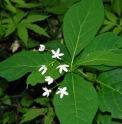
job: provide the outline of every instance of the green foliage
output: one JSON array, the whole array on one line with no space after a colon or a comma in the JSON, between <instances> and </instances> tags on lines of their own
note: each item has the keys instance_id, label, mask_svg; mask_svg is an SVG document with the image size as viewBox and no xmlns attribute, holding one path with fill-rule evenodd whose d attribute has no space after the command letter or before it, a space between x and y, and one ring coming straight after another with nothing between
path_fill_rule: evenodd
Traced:
<instances>
[{"instance_id":1,"label":"green foliage","mask_svg":"<svg viewBox=\"0 0 122 124\"><path fill-rule=\"evenodd\" d=\"M62 44L57 40L52 41L45 44L45 51L41 52L29 51L23 51L16 54L12 56L4 61L0 63L0 76L4 78L10 82L19 79L28 73L28 76L26 82L27 90L31 87L39 87L39 91L41 91L42 95L48 97L43 97L39 95L31 97L30 95L26 95L22 97L20 102L22 107L20 107L19 111L22 115L20 123L30 123L32 122L46 124L56 123L54 119L56 115L59 120L60 124L93 124L91 123L100 124L118 124L122 123L122 109L121 105L122 101L122 90L121 86L122 76L122 68L121 70L122 62L122 37L115 35L120 33L121 31L122 20L116 16L116 13L120 16L121 9L117 10L117 6L119 2L115 2L115 6L111 10L116 12L114 13L111 12L109 7L105 9L105 18L103 23L104 13L104 8L101 0L82 0L71 7L66 13L63 20L63 24L64 44ZM20 22L17 27L18 31L18 35L27 45L27 29L30 29L38 33L41 32L43 35L48 36L37 24L33 24L33 22L45 20L49 16L42 16L25 13L20 16L14 17L15 23L11 18L3 21L9 23L13 26L7 31L7 35L11 34L16 28L14 24ZM77 2L77 0L71 1L70 5L66 2L61 0L62 5L57 5L57 1L53 0L51 4L48 0L41 3L46 5L46 11L54 14L61 15L67 10L63 6L69 7L72 3ZM11 99L8 95L4 93L4 88L0 87L0 95L3 96L1 102L9 106L11 105ZM45 84L48 82L45 79L46 76L51 76L53 79L53 83L49 85ZM47 69L43 75L39 70L42 65L46 65ZM7 122L9 117L3 116L1 121L3 124ZM66 65L70 67L64 68L63 72L57 69L62 65ZM26 3L21 1L20 3L14 0L15 4L20 4L27 7ZM63 7L63 11L56 11L57 6ZM109 30L111 30L114 32L101 33ZM8 11L12 4L8 4ZM10 10L14 13L16 13L15 9ZM108 0L114 6L114 1L112 0L111 2ZM60 52L57 53L58 48L60 48ZM39 86L44 90L43 93ZM31 7L35 6L31 3ZM120 25L116 25L119 21ZM104 25L106 27L99 27ZM52 53L55 54L51 57ZM59 56L62 59L58 59ZM60 55L63 53L65 55ZM58 57L55 59L54 57ZM35 107L35 103L37 106Z\"/></svg>"},{"instance_id":2,"label":"green foliage","mask_svg":"<svg viewBox=\"0 0 122 124\"><path fill-rule=\"evenodd\" d=\"M0 34L0 36L4 36L6 37L10 35L11 35L17 31L17 37L19 37L25 44L27 47L28 37L28 29L29 29L41 35L43 35L47 37L49 37L49 36L46 32L44 28L42 28L36 24L34 23L42 21L48 18L48 16L42 15L38 13L25 12L21 9L19 8L23 7L28 8L38 7L41 5L39 4L32 3L28 4L30 3L27 4L23 1L17 2L19 1L13 0L11 2L8 0L6 0L7 3L6 8L9 12L10 13L6 14L7 12L4 10L1 12L6 15L3 16L1 13L0 22L1 29Z\"/></svg>"}]
</instances>

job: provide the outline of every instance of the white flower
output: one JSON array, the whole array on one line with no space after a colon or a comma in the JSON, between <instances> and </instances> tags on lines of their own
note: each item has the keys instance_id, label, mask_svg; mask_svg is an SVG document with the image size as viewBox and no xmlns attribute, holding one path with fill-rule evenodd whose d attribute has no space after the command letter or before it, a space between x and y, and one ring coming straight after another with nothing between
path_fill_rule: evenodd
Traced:
<instances>
[{"instance_id":1,"label":"white flower","mask_svg":"<svg viewBox=\"0 0 122 124\"><path fill-rule=\"evenodd\" d=\"M45 50L45 46L42 44L40 44L40 46L38 50L38 51L42 51L41 52Z\"/></svg>"},{"instance_id":2,"label":"white flower","mask_svg":"<svg viewBox=\"0 0 122 124\"><path fill-rule=\"evenodd\" d=\"M53 78L50 76L45 76L45 81L49 82L48 83L49 86L52 82L53 84Z\"/></svg>"},{"instance_id":3,"label":"white flower","mask_svg":"<svg viewBox=\"0 0 122 124\"><path fill-rule=\"evenodd\" d=\"M65 88L57 88L60 90L55 94L60 94L60 98L63 98L63 95L68 95L67 91L66 93L67 87L63 87Z\"/></svg>"},{"instance_id":4,"label":"white flower","mask_svg":"<svg viewBox=\"0 0 122 124\"><path fill-rule=\"evenodd\" d=\"M42 87L42 88L45 92L41 95L46 96L48 97L51 92L51 90L48 90L46 87Z\"/></svg>"},{"instance_id":5,"label":"white flower","mask_svg":"<svg viewBox=\"0 0 122 124\"><path fill-rule=\"evenodd\" d=\"M60 52L60 48L58 48L57 51L52 50L51 49L52 55L53 53L52 58L57 58L61 60L60 56L63 56L65 54L61 53Z\"/></svg>"},{"instance_id":6,"label":"white flower","mask_svg":"<svg viewBox=\"0 0 122 124\"><path fill-rule=\"evenodd\" d=\"M57 70L59 67L59 72L61 75L62 71L68 72L67 66L68 67L70 66L65 64L63 65L61 65L56 68Z\"/></svg>"},{"instance_id":7,"label":"white flower","mask_svg":"<svg viewBox=\"0 0 122 124\"><path fill-rule=\"evenodd\" d=\"M42 65L38 71L40 72L41 70L42 72L42 76L43 75L46 73L47 69L48 68L44 65ZM42 71L42 70L43 70L44 71Z\"/></svg>"}]
</instances>

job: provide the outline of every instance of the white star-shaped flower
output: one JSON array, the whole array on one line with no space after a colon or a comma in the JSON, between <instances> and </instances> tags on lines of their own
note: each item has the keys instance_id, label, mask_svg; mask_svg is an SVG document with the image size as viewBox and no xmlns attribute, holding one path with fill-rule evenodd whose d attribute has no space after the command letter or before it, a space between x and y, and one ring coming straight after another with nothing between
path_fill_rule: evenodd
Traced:
<instances>
[{"instance_id":1,"label":"white star-shaped flower","mask_svg":"<svg viewBox=\"0 0 122 124\"><path fill-rule=\"evenodd\" d=\"M57 51L52 50L51 49L52 55L53 53L52 58L57 58L61 60L60 56L63 56L65 54L61 53L60 52L60 48L58 48Z\"/></svg>"},{"instance_id":2,"label":"white star-shaped flower","mask_svg":"<svg viewBox=\"0 0 122 124\"><path fill-rule=\"evenodd\" d=\"M51 90L48 90L46 87L42 87L42 88L45 92L41 95L46 96L48 97L51 92Z\"/></svg>"},{"instance_id":3,"label":"white star-shaped flower","mask_svg":"<svg viewBox=\"0 0 122 124\"><path fill-rule=\"evenodd\" d=\"M42 44L40 44L40 46L38 50L39 51L43 52L45 50L45 46Z\"/></svg>"},{"instance_id":4,"label":"white star-shaped flower","mask_svg":"<svg viewBox=\"0 0 122 124\"><path fill-rule=\"evenodd\" d=\"M45 81L49 82L48 83L49 86L52 82L53 84L53 78L50 76L45 76Z\"/></svg>"},{"instance_id":5,"label":"white star-shaped flower","mask_svg":"<svg viewBox=\"0 0 122 124\"><path fill-rule=\"evenodd\" d=\"M68 72L68 69L66 69L70 66L65 64L63 65L61 65L56 68L57 70L59 67L59 72L61 75L62 71Z\"/></svg>"},{"instance_id":6,"label":"white star-shaped flower","mask_svg":"<svg viewBox=\"0 0 122 124\"><path fill-rule=\"evenodd\" d=\"M63 87L65 88L59 88L58 87L59 91L58 90L56 94L60 94L60 98L63 98L64 95L68 95L67 91L66 93L67 87Z\"/></svg>"},{"instance_id":7,"label":"white star-shaped flower","mask_svg":"<svg viewBox=\"0 0 122 124\"><path fill-rule=\"evenodd\" d=\"M44 65L42 65L38 71L40 72L41 71L43 72L40 74L44 75L46 73L47 69L48 68Z\"/></svg>"}]
</instances>

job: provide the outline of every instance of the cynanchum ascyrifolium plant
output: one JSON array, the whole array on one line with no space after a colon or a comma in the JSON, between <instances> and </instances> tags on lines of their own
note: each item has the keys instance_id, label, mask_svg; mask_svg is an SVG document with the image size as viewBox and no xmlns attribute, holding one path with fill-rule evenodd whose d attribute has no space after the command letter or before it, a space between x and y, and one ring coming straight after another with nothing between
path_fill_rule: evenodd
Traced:
<instances>
[{"instance_id":1,"label":"cynanchum ascyrifolium plant","mask_svg":"<svg viewBox=\"0 0 122 124\"><path fill-rule=\"evenodd\" d=\"M122 68L121 70L122 62L122 38L118 36L111 32L104 33L99 35L96 35L103 21L104 15L104 9L101 0L82 0L81 2L77 3L70 8L65 15L63 22L63 32L65 44L61 44L58 42L51 42L44 45L42 44L40 45L39 50L40 52L27 51L21 52L16 54L4 61L0 63L0 76L10 81L18 79L27 73L31 72L27 79L27 86L30 85L34 86L38 83L42 84L46 82L49 84L39 90L43 90L42 97L50 97L51 93L55 92L54 98L52 100L56 114L61 124L88 124L97 123L108 124L121 123L122 117L122 104ZM51 83L56 84L53 88ZM58 82L56 80L60 78L61 80ZM56 92L52 89L57 88Z\"/></svg>"}]
</instances>

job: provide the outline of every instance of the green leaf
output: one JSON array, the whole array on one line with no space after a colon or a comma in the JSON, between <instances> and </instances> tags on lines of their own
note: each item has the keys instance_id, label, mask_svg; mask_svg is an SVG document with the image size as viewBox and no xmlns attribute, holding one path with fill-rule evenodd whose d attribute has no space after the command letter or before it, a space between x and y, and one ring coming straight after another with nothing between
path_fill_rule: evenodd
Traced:
<instances>
[{"instance_id":1,"label":"green leaf","mask_svg":"<svg viewBox=\"0 0 122 124\"><path fill-rule=\"evenodd\" d=\"M29 72L31 72L35 70L38 70L40 66L45 64L46 65L47 65L53 61L50 55L51 54L46 53L42 54L40 54L36 52L28 51L24 51L26 52L21 52L16 54L4 61L0 63L0 76L5 78L9 81L12 81L18 79L24 75Z\"/></svg>"},{"instance_id":2,"label":"green leaf","mask_svg":"<svg viewBox=\"0 0 122 124\"><path fill-rule=\"evenodd\" d=\"M18 35L20 38L25 44L27 47L28 36L28 32L26 28L26 25L25 24L21 24L21 22L18 26L17 31L18 29Z\"/></svg>"},{"instance_id":3,"label":"green leaf","mask_svg":"<svg viewBox=\"0 0 122 124\"><path fill-rule=\"evenodd\" d=\"M24 107L29 107L33 102L32 96L31 98L29 95L27 95L25 96L21 99L21 105Z\"/></svg>"},{"instance_id":4,"label":"green leaf","mask_svg":"<svg viewBox=\"0 0 122 124\"><path fill-rule=\"evenodd\" d=\"M16 9L11 3L9 0L4 0L8 3L7 4L6 8L10 11L14 13L16 13Z\"/></svg>"},{"instance_id":5,"label":"green leaf","mask_svg":"<svg viewBox=\"0 0 122 124\"><path fill-rule=\"evenodd\" d=\"M26 17L28 18L24 20L24 22L31 23L44 20L50 16L37 15L30 15Z\"/></svg>"},{"instance_id":6,"label":"green leaf","mask_svg":"<svg viewBox=\"0 0 122 124\"><path fill-rule=\"evenodd\" d=\"M99 51L104 51L102 52L108 51L120 54L122 55L122 48L121 50L122 46L122 38L118 36L112 32L106 32L108 33L104 33L97 36L91 41L82 53L82 56L86 56L88 54L93 53Z\"/></svg>"},{"instance_id":7,"label":"green leaf","mask_svg":"<svg viewBox=\"0 0 122 124\"><path fill-rule=\"evenodd\" d=\"M122 11L122 0L115 0L113 6L114 11L120 16Z\"/></svg>"},{"instance_id":8,"label":"green leaf","mask_svg":"<svg viewBox=\"0 0 122 124\"><path fill-rule=\"evenodd\" d=\"M106 10L105 9L105 14L108 20L109 20L115 24L116 24L117 18L114 14Z\"/></svg>"},{"instance_id":9,"label":"green leaf","mask_svg":"<svg viewBox=\"0 0 122 124\"><path fill-rule=\"evenodd\" d=\"M103 73L98 76L97 81L98 82L100 83L102 88L98 93L99 103L99 107L102 112L103 112L107 111L111 113L112 118L115 118L122 119L122 104L121 106L122 100L122 88L121 84L122 80L122 69L118 69L114 70L106 72Z\"/></svg>"},{"instance_id":10,"label":"green leaf","mask_svg":"<svg viewBox=\"0 0 122 124\"><path fill-rule=\"evenodd\" d=\"M28 40L27 47L30 48L34 48L39 46L40 42L29 37Z\"/></svg>"},{"instance_id":11,"label":"green leaf","mask_svg":"<svg viewBox=\"0 0 122 124\"><path fill-rule=\"evenodd\" d=\"M2 98L2 102L6 105L11 105L11 101L9 96L7 95L6 95Z\"/></svg>"},{"instance_id":12,"label":"green leaf","mask_svg":"<svg viewBox=\"0 0 122 124\"><path fill-rule=\"evenodd\" d=\"M49 36L45 31L44 29L35 24L27 24L26 27L30 29L31 30L32 30L37 33L41 35L43 35L47 37L49 37Z\"/></svg>"},{"instance_id":13,"label":"green leaf","mask_svg":"<svg viewBox=\"0 0 122 124\"><path fill-rule=\"evenodd\" d=\"M5 32L6 32L5 36L7 37L9 35L14 32L17 27L17 25L13 22L11 23L9 23L8 28Z\"/></svg>"},{"instance_id":14,"label":"green leaf","mask_svg":"<svg viewBox=\"0 0 122 124\"><path fill-rule=\"evenodd\" d=\"M23 19L28 13L27 11L26 13L20 10L17 10L17 14L13 17L13 19L16 24L20 21L22 20L20 19Z\"/></svg>"},{"instance_id":15,"label":"green leaf","mask_svg":"<svg viewBox=\"0 0 122 124\"><path fill-rule=\"evenodd\" d=\"M34 71L28 76L27 80L26 84L27 83L28 86L29 84L33 86L34 86L38 83L45 83L45 76L51 76L54 80L60 77L61 76L59 72L56 68L56 67L60 65L58 63L54 63L55 61L55 60L49 64L51 66L48 66L48 69L44 75L40 74L42 73L38 71Z\"/></svg>"},{"instance_id":16,"label":"green leaf","mask_svg":"<svg viewBox=\"0 0 122 124\"><path fill-rule=\"evenodd\" d=\"M33 109L29 109L28 112L23 115L24 117L25 118L21 120L20 124L21 124L28 121L32 120L42 114L45 114L47 111L48 110L44 108L40 109L36 108L37 109L31 108Z\"/></svg>"},{"instance_id":17,"label":"green leaf","mask_svg":"<svg viewBox=\"0 0 122 124\"><path fill-rule=\"evenodd\" d=\"M114 24L110 24L108 25L107 25L100 30L99 33L103 33L108 31L114 27L116 25Z\"/></svg>"},{"instance_id":18,"label":"green leaf","mask_svg":"<svg viewBox=\"0 0 122 124\"><path fill-rule=\"evenodd\" d=\"M50 103L49 98L45 97L38 97L38 98L34 100L34 102L39 103L41 105L48 107L50 107L50 105L49 101Z\"/></svg>"},{"instance_id":19,"label":"green leaf","mask_svg":"<svg viewBox=\"0 0 122 124\"><path fill-rule=\"evenodd\" d=\"M56 94L53 101L56 113L56 114L58 117L61 124L91 124L98 108L98 100L96 92L94 88L90 83L86 81L81 77L80 76L75 74L70 73L68 74L67 74L60 86L61 88L66 87L67 87L67 91L69 95L67 96L65 96L61 99L59 95L60 94Z\"/></svg>"},{"instance_id":20,"label":"green leaf","mask_svg":"<svg viewBox=\"0 0 122 124\"><path fill-rule=\"evenodd\" d=\"M20 4L15 6L18 8L28 8L29 9L42 6L42 4L40 3L20 3Z\"/></svg>"},{"instance_id":21,"label":"green leaf","mask_svg":"<svg viewBox=\"0 0 122 124\"><path fill-rule=\"evenodd\" d=\"M108 33L110 32L102 34L101 34L94 38L90 43L85 49L82 53L81 56L80 56L76 59L76 63L80 65L100 65L104 64L102 65L113 66L121 66L122 64L122 55L121 57L122 53L122 38L118 36L113 33Z\"/></svg>"},{"instance_id":22,"label":"green leaf","mask_svg":"<svg viewBox=\"0 0 122 124\"><path fill-rule=\"evenodd\" d=\"M89 65L100 65L115 66L122 66L122 55L117 54L107 51L108 52L104 51L106 52L96 52L88 54L87 55L77 59L75 63L75 65L86 65L84 66Z\"/></svg>"},{"instance_id":23,"label":"green leaf","mask_svg":"<svg viewBox=\"0 0 122 124\"><path fill-rule=\"evenodd\" d=\"M53 122L54 116L55 118L54 110L51 108L49 108L47 113L44 118L44 124L52 124Z\"/></svg>"},{"instance_id":24,"label":"green leaf","mask_svg":"<svg viewBox=\"0 0 122 124\"><path fill-rule=\"evenodd\" d=\"M73 63L74 58L91 40L95 35L100 27L103 21L103 11L104 13L102 2L101 0L82 0L81 2L77 3L70 8L65 15L64 20L64 24L63 31L66 45L72 58L72 62L70 63Z\"/></svg>"},{"instance_id":25,"label":"green leaf","mask_svg":"<svg viewBox=\"0 0 122 124\"><path fill-rule=\"evenodd\" d=\"M101 124L111 124L111 116L106 114L102 114L104 115L100 114L99 117L99 121L100 119Z\"/></svg>"},{"instance_id":26,"label":"green leaf","mask_svg":"<svg viewBox=\"0 0 122 124\"><path fill-rule=\"evenodd\" d=\"M119 34L122 30L122 27L120 26L116 27L115 27L113 31L115 34Z\"/></svg>"},{"instance_id":27,"label":"green leaf","mask_svg":"<svg viewBox=\"0 0 122 124\"><path fill-rule=\"evenodd\" d=\"M59 5L61 6L56 6L48 8L46 8L46 11L57 15L61 15L65 13L67 9L65 6Z\"/></svg>"}]
</instances>

